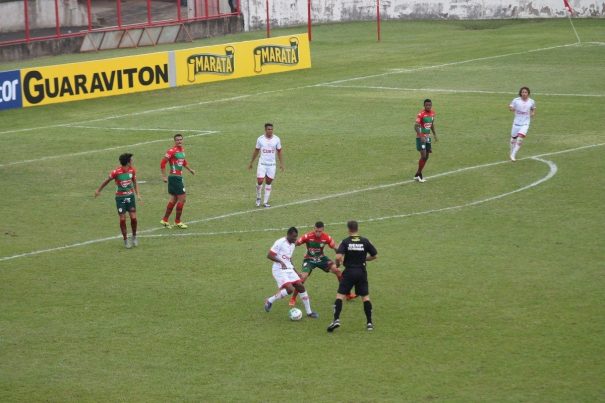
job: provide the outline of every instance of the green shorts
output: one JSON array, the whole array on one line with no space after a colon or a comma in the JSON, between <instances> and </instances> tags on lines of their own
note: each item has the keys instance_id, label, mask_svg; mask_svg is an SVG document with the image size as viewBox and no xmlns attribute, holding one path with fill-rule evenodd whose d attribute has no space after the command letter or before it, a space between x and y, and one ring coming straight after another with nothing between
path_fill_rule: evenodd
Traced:
<instances>
[{"instance_id":1,"label":"green shorts","mask_svg":"<svg viewBox=\"0 0 605 403\"><path fill-rule=\"evenodd\" d=\"M185 194L185 189L182 176L181 176L172 175L168 176L168 193L171 195L180 195Z\"/></svg>"},{"instance_id":2,"label":"green shorts","mask_svg":"<svg viewBox=\"0 0 605 403\"><path fill-rule=\"evenodd\" d=\"M328 274L329 269L332 264L332 260L331 260L326 256L321 256L320 258L312 259L303 259L302 272L308 273L310 274L314 268L319 268Z\"/></svg>"},{"instance_id":3,"label":"green shorts","mask_svg":"<svg viewBox=\"0 0 605 403\"><path fill-rule=\"evenodd\" d=\"M426 142L422 142L420 138L417 137L416 140L416 148L418 151L422 151L424 145L424 150L425 148L427 152L430 153L432 152L431 141L430 137L428 137Z\"/></svg>"},{"instance_id":4,"label":"green shorts","mask_svg":"<svg viewBox=\"0 0 605 403\"><path fill-rule=\"evenodd\" d=\"M118 214L124 214L127 212L136 211L136 204L135 195L121 196L116 196L115 198Z\"/></svg>"}]
</instances>

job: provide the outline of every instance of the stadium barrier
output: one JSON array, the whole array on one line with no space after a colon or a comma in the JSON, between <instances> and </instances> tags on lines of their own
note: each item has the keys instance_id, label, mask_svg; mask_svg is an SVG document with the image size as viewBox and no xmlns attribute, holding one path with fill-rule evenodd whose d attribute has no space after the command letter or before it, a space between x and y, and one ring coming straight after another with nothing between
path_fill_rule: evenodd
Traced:
<instances>
[{"instance_id":1,"label":"stadium barrier","mask_svg":"<svg viewBox=\"0 0 605 403\"><path fill-rule=\"evenodd\" d=\"M307 34L296 34L286 36L179 50L66 64L0 72L0 109L4 109L37 106L162 89L172 87L197 84L311 68L311 55Z\"/></svg>"}]
</instances>

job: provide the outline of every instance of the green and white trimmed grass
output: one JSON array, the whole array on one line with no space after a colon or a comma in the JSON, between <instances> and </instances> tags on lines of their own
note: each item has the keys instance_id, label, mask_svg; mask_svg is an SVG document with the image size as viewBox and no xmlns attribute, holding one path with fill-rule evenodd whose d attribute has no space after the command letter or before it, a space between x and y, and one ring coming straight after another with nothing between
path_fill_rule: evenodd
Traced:
<instances>
[{"instance_id":1,"label":"green and white trimmed grass","mask_svg":"<svg viewBox=\"0 0 605 403\"><path fill-rule=\"evenodd\" d=\"M605 283L604 279L605 199L605 26L601 20L574 20L583 44L577 46L568 20L538 21L383 22L382 42L377 43L372 22L313 27L312 70L0 113L0 184L3 206L0 227L0 401L457 401L601 401L605 395ZM278 301L267 315L262 300L275 291L266 250L293 224L306 232L316 220L324 220L327 232L339 240L346 236L344 221L359 219L362 233L379 249L379 260L368 264L376 330L367 334L360 300L345 303L340 330L327 334L336 287L334 276L315 272L306 284L319 320L288 321L286 301ZM138 206L140 247L123 249L110 185L97 200L92 195L123 152L133 152L144 202ZM159 172L159 162L177 130L183 130L188 161L198 174L185 176L188 198L183 218L191 226L185 231L159 229L167 197ZM278 172L269 209L254 209L254 173L245 169L265 121L272 121L284 145L286 173ZM517 163L507 162L511 115L506 107L521 85L529 86L539 108ZM418 157L414 145L413 120L427 96L433 100L439 139L425 169L426 184L412 183ZM152 51L139 49L2 64L0 70ZM178 45L182 47L260 38L259 32ZM301 32L302 28L276 31L274 35ZM298 267L304 250L296 250Z\"/></svg>"}]
</instances>

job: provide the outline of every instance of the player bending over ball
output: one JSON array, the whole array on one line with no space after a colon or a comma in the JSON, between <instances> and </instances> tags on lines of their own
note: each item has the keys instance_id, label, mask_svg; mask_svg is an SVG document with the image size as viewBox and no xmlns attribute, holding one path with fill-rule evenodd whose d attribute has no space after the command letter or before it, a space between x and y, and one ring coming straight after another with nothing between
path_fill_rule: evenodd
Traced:
<instances>
[{"instance_id":1,"label":"player bending over ball","mask_svg":"<svg viewBox=\"0 0 605 403\"><path fill-rule=\"evenodd\" d=\"M337 268L335 263L324 254L324 248L326 245L336 251L336 246L335 242L331 236L324 232L324 226L323 222L319 221L315 223L314 230L305 234L296 241L296 247L306 243L307 251L304 257L300 276L304 284L314 269L318 268L327 273L330 272L334 273L338 281L340 282L342 275L341 271ZM289 303L290 306L295 306L298 292L294 291ZM346 299L351 300L357 296L353 293L348 293Z\"/></svg>"},{"instance_id":2,"label":"player bending over ball","mask_svg":"<svg viewBox=\"0 0 605 403\"><path fill-rule=\"evenodd\" d=\"M316 319L319 315L311 310L309 297L301 279L291 262L296 240L298 235L298 231L294 226L288 229L286 236L279 239L275 242L267 254L267 258L273 262L272 269L273 276L276 281L279 290L276 294L266 299L264 305L265 312L269 312L274 302L287 296L297 290L301 298L308 317Z\"/></svg>"},{"instance_id":3,"label":"player bending over ball","mask_svg":"<svg viewBox=\"0 0 605 403\"><path fill-rule=\"evenodd\" d=\"M529 98L530 90L528 87L522 87L519 91L519 97L513 99L509 105L509 110L514 113L514 119L511 131L510 150L510 160L514 162L516 161L516 156L528 132L531 120L531 119L535 114L536 105L533 99Z\"/></svg>"},{"instance_id":4,"label":"player bending over ball","mask_svg":"<svg viewBox=\"0 0 605 403\"><path fill-rule=\"evenodd\" d=\"M133 162L131 153L126 153L119 156L121 166L111 171L107 179L104 180L95 192L95 197L98 197L103 189L110 181L114 180L116 184L116 191L115 196L116 206L119 217L119 223L124 242L125 247L129 249L133 246L138 246L138 241L136 237L137 227L136 204L135 196L142 202L136 178L136 171L132 164ZM126 212L129 212L132 234L131 240L127 238Z\"/></svg>"}]
</instances>

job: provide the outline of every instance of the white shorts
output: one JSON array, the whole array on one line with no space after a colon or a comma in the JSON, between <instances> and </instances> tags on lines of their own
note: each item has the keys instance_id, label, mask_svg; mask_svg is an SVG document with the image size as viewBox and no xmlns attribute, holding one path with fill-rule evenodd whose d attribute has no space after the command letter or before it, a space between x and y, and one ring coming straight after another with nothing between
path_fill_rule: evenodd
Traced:
<instances>
[{"instance_id":1,"label":"white shorts","mask_svg":"<svg viewBox=\"0 0 605 403\"><path fill-rule=\"evenodd\" d=\"M267 165L259 163L257 169L257 178L265 178L265 176L274 179L276 174L276 165Z\"/></svg>"},{"instance_id":2,"label":"white shorts","mask_svg":"<svg viewBox=\"0 0 605 403\"><path fill-rule=\"evenodd\" d=\"M273 268L272 271L273 276L276 281L278 288L281 289L290 284L302 281L297 273L293 269L289 269Z\"/></svg>"},{"instance_id":3,"label":"white shorts","mask_svg":"<svg viewBox=\"0 0 605 403\"><path fill-rule=\"evenodd\" d=\"M526 136L528 132L529 126L529 124L523 125L517 125L513 124L511 131L511 137L516 137L520 135Z\"/></svg>"}]
</instances>

